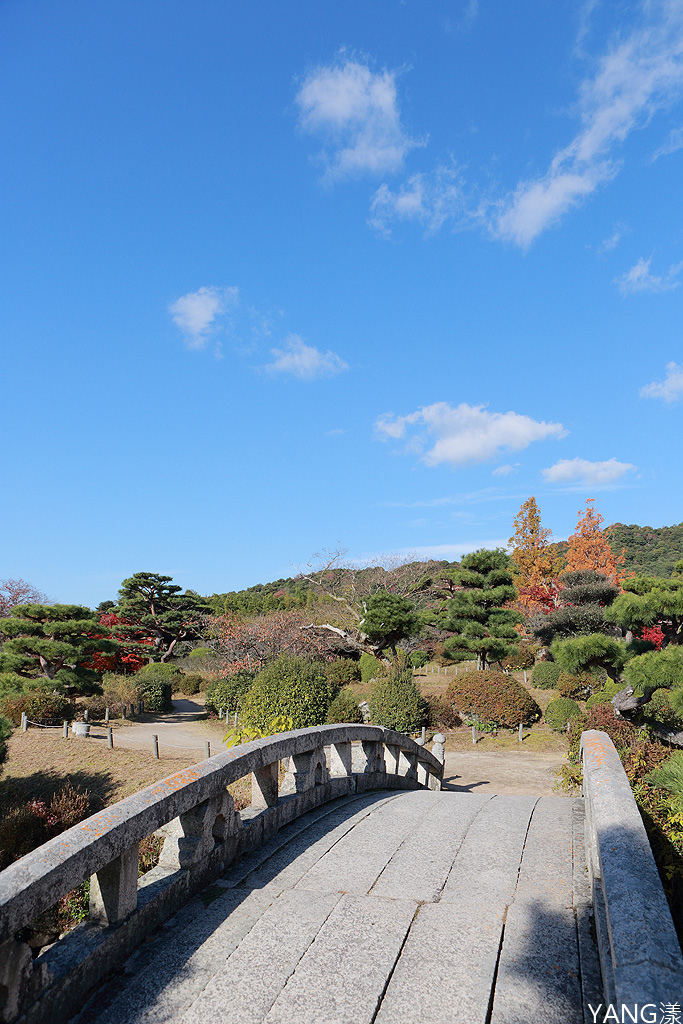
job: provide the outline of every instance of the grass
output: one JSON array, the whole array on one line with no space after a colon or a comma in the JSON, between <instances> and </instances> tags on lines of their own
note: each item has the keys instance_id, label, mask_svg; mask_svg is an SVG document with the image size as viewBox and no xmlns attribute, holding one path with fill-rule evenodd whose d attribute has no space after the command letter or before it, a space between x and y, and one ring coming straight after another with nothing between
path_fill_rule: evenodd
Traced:
<instances>
[{"instance_id":1,"label":"grass","mask_svg":"<svg viewBox=\"0 0 683 1024\"><path fill-rule=\"evenodd\" d=\"M104 745L85 739L63 739L60 733L32 729L25 733L17 729L9 739L7 757L0 772L0 793L3 803L19 804L32 799L49 800L69 778L75 787L91 792L93 810L112 804L141 789L186 768L197 761L197 756L155 758L143 750L107 749ZM250 779L246 778L230 787L237 809L250 803Z\"/></svg>"}]
</instances>

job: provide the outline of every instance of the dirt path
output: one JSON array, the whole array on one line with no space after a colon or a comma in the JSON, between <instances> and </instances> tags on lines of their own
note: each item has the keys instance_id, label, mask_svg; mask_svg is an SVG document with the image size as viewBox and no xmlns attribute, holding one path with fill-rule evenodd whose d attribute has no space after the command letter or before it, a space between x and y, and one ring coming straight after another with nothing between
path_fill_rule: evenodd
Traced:
<instances>
[{"instance_id":1,"label":"dirt path","mask_svg":"<svg viewBox=\"0 0 683 1024\"><path fill-rule=\"evenodd\" d=\"M492 794L528 794L540 796L563 796L568 794L553 789L559 767L566 762L566 755L559 753L536 754L525 752L504 751L494 752L472 752L447 751L445 760L444 787L450 790Z\"/></svg>"},{"instance_id":2,"label":"dirt path","mask_svg":"<svg viewBox=\"0 0 683 1024\"><path fill-rule=\"evenodd\" d=\"M126 749L151 749L153 735L157 735L160 753L186 751L188 756L195 754L197 760L204 758L204 744L208 740L211 746L211 752L215 753L226 748L222 740L225 730L225 724L206 720L203 703L187 698L175 698L173 702L173 712L160 716L143 714L124 726L119 723L114 733L114 746ZM91 736L99 740L106 739L106 731L102 726L92 725Z\"/></svg>"}]
</instances>

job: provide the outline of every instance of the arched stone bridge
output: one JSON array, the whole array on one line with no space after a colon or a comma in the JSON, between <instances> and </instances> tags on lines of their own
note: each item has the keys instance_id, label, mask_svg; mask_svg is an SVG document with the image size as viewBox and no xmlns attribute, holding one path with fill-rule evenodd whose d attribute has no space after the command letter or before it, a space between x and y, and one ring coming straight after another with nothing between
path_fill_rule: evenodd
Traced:
<instances>
[{"instance_id":1,"label":"arched stone bridge","mask_svg":"<svg viewBox=\"0 0 683 1024\"><path fill-rule=\"evenodd\" d=\"M620 1007L682 1001L683 961L642 823L614 748L604 733L584 733L584 798L476 795L441 791L443 746L431 753L408 737L373 726L330 726L279 735L222 753L100 812L0 873L0 994L3 1021L97 1024L201 1024L216 1017L234 1024L438 1024L520 1024L603 1020L596 1007ZM91 876L90 919L34 959L16 933L66 892ZM159 866L137 879L138 842L161 828L166 836ZM253 806L236 814L226 786L251 773Z\"/></svg>"}]
</instances>

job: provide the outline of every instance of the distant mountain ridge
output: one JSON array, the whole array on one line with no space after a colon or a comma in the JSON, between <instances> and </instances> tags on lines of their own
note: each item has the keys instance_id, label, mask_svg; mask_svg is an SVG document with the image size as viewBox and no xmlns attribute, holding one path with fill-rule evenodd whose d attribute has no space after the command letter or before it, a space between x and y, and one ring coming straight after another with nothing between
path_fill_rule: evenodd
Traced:
<instances>
[{"instance_id":1,"label":"distant mountain ridge","mask_svg":"<svg viewBox=\"0 0 683 1024\"><path fill-rule=\"evenodd\" d=\"M675 563L683 558L683 523L655 528L630 524L616 523L610 528L609 539L614 554L618 554L625 548L625 561L624 566L627 572L633 571L638 574L666 577L671 575Z\"/></svg>"}]
</instances>

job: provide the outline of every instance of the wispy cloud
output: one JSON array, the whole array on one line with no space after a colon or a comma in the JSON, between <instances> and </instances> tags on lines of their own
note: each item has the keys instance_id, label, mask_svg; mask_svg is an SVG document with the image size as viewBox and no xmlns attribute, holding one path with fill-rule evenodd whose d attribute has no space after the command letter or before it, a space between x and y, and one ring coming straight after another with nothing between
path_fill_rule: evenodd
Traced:
<instances>
[{"instance_id":1,"label":"wispy cloud","mask_svg":"<svg viewBox=\"0 0 683 1024\"><path fill-rule=\"evenodd\" d=\"M227 287L221 288L210 286L200 288L179 298L168 307L174 322L184 334L187 347L197 351L205 348L212 328L218 318L237 305L239 301L239 291L237 287Z\"/></svg>"},{"instance_id":2,"label":"wispy cloud","mask_svg":"<svg viewBox=\"0 0 683 1024\"><path fill-rule=\"evenodd\" d=\"M611 180L619 169L612 152L632 131L645 125L655 112L668 105L683 87L683 6L677 1L649 8L664 12L659 22L642 26L625 38L620 38L609 52L599 59L597 73L580 84L578 105L582 126L571 142L554 156L546 173L535 179L521 182L505 202L493 224L494 233L525 248L542 232L556 223L569 210L579 205L601 185Z\"/></svg>"},{"instance_id":3,"label":"wispy cloud","mask_svg":"<svg viewBox=\"0 0 683 1024\"><path fill-rule=\"evenodd\" d=\"M509 475L514 472L519 465L519 462L514 464L504 464L497 467L492 471L492 475L501 477Z\"/></svg>"},{"instance_id":4,"label":"wispy cloud","mask_svg":"<svg viewBox=\"0 0 683 1024\"><path fill-rule=\"evenodd\" d=\"M452 219L463 212L464 204L461 181L455 167L438 166L431 174L416 173L394 191L384 182L372 198L368 223L382 234L389 235L392 221L414 221L423 225L428 233L436 232L448 218Z\"/></svg>"},{"instance_id":5,"label":"wispy cloud","mask_svg":"<svg viewBox=\"0 0 683 1024\"><path fill-rule=\"evenodd\" d=\"M666 366L666 378L662 381L655 381L641 388L639 396L647 398L660 398L671 404L683 396L683 366L671 361Z\"/></svg>"},{"instance_id":6,"label":"wispy cloud","mask_svg":"<svg viewBox=\"0 0 683 1024\"><path fill-rule=\"evenodd\" d=\"M642 258L629 270L615 279L615 282L624 296L642 292L649 292L656 293L668 291L678 288L680 284L678 277L683 269L683 261L677 264L671 265L664 276L655 275L650 272L652 257L646 259Z\"/></svg>"},{"instance_id":7,"label":"wispy cloud","mask_svg":"<svg viewBox=\"0 0 683 1024\"><path fill-rule=\"evenodd\" d=\"M683 148L683 127L679 127L671 130L666 141L654 152L651 158L652 162L663 156L669 155Z\"/></svg>"},{"instance_id":8,"label":"wispy cloud","mask_svg":"<svg viewBox=\"0 0 683 1024\"><path fill-rule=\"evenodd\" d=\"M544 479L550 483L577 484L595 487L606 487L614 484L628 473L634 471L637 467L631 464L620 462L613 458L605 461L591 461L579 458L560 460L552 466L542 471Z\"/></svg>"},{"instance_id":9,"label":"wispy cloud","mask_svg":"<svg viewBox=\"0 0 683 1024\"><path fill-rule=\"evenodd\" d=\"M348 369L348 364L335 353L330 351L323 352L312 346L307 345L299 335L291 334L285 340L285 347L281 349L273 348L270 353L274 357L274 361L264 366L268 373L289 375L304 381L310 381L321 378L333 376Z\"/></svg>"},{"instance_id":10,"label":"wispy cloud","mask_svg":"<svg viewBox=\"0 0 683 1024\"><path fill-rule=\"evenodd\" d=\"M621 226L617 226L612 233L612 234L603 239L597 248L598 255L602 255L615 249L619 244L624 234L624 228Z\"/></svg>"},{"instance_id":11,"label":"wispy cloud","mask_svg":"<svg viewBox=\"0 0 683 1024\"><path fill-rule=\"evenodd\" d=\"M331 180L364 173L380 174L399 170L408 151L421 143L407 134L402 126L397 95L397 71L383 70L375 73L367 63L344 57L343 51L336 62L316 68L308 74L295 97L301 128L323 138L324 149L321 155L326 169L326 177Z\"/></svg>"},{"instance_id":12,"label":"wispy cloud","mask_svg":"<svg viewBox=\"0 0 683 1024\"><path fill-rule=\"evenodd\" d=\"M490 549L501 548L506 548L508 543L507 538L485 538L467 541L420 546L408 550L396 552L396 554L408 554L413 553L419 559L439 559L458 560L466 554L482 548Z\"/></svg>"},{"instance_id":13,"label":"wispy cloud","mask_svg":"<svg viewBox=\"0 0 683 1024\"><path fill-rule=\"evenodd\" d=\"M445 402L438 402L405 416L383 415L376 422L376 431L381 438L402 439L409 435L408 450L421 453L421 461L431 466L447 463L452 466L480 463L495 457L503 450L520 451L535 441L566 436L566 432L562 424L537 421L530 417L512 412L500 413L488 411L484 405L474 406L462 403L454 408Z\"/></svg>"}]
</instances>

